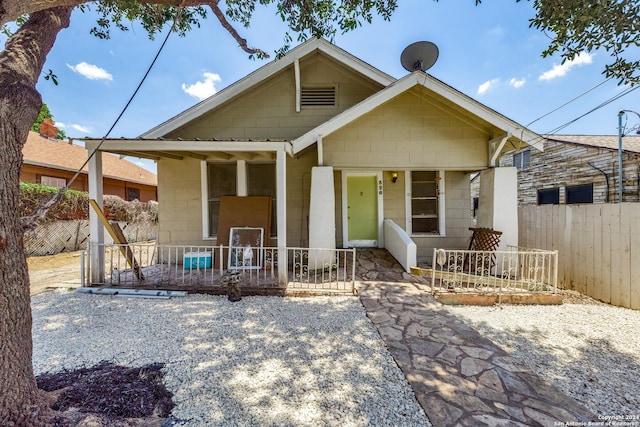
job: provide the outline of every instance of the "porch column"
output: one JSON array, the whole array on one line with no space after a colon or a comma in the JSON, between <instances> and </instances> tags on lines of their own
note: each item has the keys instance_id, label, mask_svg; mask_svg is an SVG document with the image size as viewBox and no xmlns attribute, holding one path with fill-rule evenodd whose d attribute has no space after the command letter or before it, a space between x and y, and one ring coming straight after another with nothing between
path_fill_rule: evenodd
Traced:
<instances>
[{"instance_id":1,"label":"porch column","mask_svg":"<svg viewBox=\"0 0 640 427\"><path fill-rule=\"evenodd\" d=\"M100 208L103 209L103 183L102 160L102 152L98 151L89 159L88 168L88 176L89 198L94 199ZM91 283L104 283L104 246L90 248L90 261ZM104 227L95 211L89 208L89 218L90 244L104 244Z\"/></svg>"},{"instance_id":2,"label":"porch column","mask_svg":"<svg viewBox=\"0 0 640 427\"><path fill-rule=\"evenodd\" d=\"M485 170L480 173L480 182L479 205L477 215L477 227L490 228L503 233L497 250L501 251L506 250L508 246L518 246L518 222L517 171L516 167L498 167Z\"/></svg>"},{"instance_id":3,"label":"porch column","mask_svg":"<svg viewBox=\"0 0 640 427\"><path fill-rule=\"evenodd\" d=\"M309 255L308 264L310 269L324 268L325 265L333 263L335 258L335 251L314 251L314 249L336 249L335 230L335 200L333 167L329 166L317 166L312 168L309 216Z\"/></svg>"},{"instance_id":4,"label":"porch column","mask_svg":"<svg viewBox=\"0 0 640 427\"><path fill-rule=\"evenodd\" d=\"M277 205L277 235L278 257L278 276L280 284L286 286L288 282L287 239L287 225L286 216L287 212L286 191L286 151L282 149L277 151L276 158L276 183Z\"/></svg>"}]
</instances>

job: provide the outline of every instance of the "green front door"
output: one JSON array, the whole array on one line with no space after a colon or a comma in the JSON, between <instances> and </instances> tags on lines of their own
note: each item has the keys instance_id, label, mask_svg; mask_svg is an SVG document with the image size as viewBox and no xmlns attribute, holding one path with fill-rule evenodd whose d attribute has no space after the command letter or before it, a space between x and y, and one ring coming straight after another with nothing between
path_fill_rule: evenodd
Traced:
<instances>
[{"instance_id":1,"label":"green front door","mask_svg":"<svg viewBox=\"0 0 640 427\"><path fill-rule=\"evenodd\" d=\"M378 205L377 182L377 176L373 175L363 176L353 175L347 177L347 208L348 242L349 246L376 246L378 238Z\"/></svg>"}]
</instances>

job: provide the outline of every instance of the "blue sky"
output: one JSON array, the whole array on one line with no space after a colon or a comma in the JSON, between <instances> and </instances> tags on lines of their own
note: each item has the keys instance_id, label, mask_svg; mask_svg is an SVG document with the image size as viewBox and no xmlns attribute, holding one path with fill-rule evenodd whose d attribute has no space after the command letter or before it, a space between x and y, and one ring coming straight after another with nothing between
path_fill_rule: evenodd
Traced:
<instances>
[{"instance_id":1,"label":"blue sky","mask_svg":"<svg viewBox=\"0 0 640 427\"><path fill-rule=\"evenodd\" d=\"M529 27L529 19L535 15L530 2L486 1L476 8L474 0L400 0L400 5L389 23L377 18L373 23L346 34L336 36L335 44L398 79L407 73L400 64L399 58L404 47L416 41L427 40L437 44L440 53L437 61L428 73L536 132L548 133L583 115L626 89L613 80L604 83L565 107L541 119L537 119L605 81L602 71L609 58L606 52L584 53L573 63L560 66L561 58L542 58L541 53L548 44L548 36ZM61 32L48 58L45 70L51 69L58 76L59 86L42 79L37 86L58 124L71 137L101 137L106 133L131 95L153 58L164 37L164 32L151 42L139 23L131 23L128 33L113 29L111 40L100 40L88 34L95 21L95 14L75 11L69 28ZM139 93L110 136L134 137L190 107L201 99L222 89L263 65L265 61L251 60L210 14L210 18L183 38L173 34ZM617 112L622 109L640 110L640 91L634 91L556 132L568 134L617 134ZM258 9L251 29L238 29L250 44L271 53L283 44L284 26L272 9ZM156 170L152 162L143 162L143 166ZM629 115L629 124L638 119Z\"/></svg>"}]
</instances>

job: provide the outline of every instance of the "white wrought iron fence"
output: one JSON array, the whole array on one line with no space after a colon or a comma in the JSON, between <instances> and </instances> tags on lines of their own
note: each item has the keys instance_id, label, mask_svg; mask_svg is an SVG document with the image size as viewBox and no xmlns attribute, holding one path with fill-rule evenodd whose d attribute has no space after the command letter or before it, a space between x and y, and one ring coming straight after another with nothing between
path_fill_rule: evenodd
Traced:
<instances>
[{"instance_id":1,"label":"white wrought iron fence","mask_svg":"<svg viewBox=\"0 0 640 427\"><path fill-rule=\"evenodd\" d=\"M187 246L144 244L119 245L115 244L90 244L84 257L87 261L87 267L83 269L83 286L116 286L140 288L145 287L167 287L202 291L223 287L221 280L226 271L242 271L241 287L281 289L288 291L329 293L333 292L353 293L355 289L355 249L330 249L286 248L287 260L287 285L280 284L278 270L278 248L269 247L251 248L220 246ZM104 266L95 265L96 252L104 252Z\"/></svg>"},{"instance_id":2,"label":"white wrought iron fence","mask_svg":"<svg viewBox=\"0 0 640 427\"><path fill-rule=\"evenodd\" d=\"M432 291L443 290L450 292L478 292L490 294L515 293L557 293L558 252L533 249L511 247L506 251L479 251L434 249L432 268L423 275L431 278Z\"/></svg>"}]
</instances>

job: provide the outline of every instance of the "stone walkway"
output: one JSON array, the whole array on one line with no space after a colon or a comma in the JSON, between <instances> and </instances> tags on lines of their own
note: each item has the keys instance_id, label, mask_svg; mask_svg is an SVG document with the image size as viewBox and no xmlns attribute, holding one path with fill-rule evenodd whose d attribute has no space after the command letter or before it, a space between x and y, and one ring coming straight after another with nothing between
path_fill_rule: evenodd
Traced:
<instances>
[{"instance_id":1,"label":"stone walkway","mask_svg":"<svg viewBox=\"0 0 640 427\"><path fill-rule=\"evenodd\" d=\"M394 358L413 388L416 396L434 426L541 426L586 425L590 421L597 421L596 416L564 393L530 371L500 348L442 308L429 293L429 288L417 278L405 273L386 250L359 250L357 272L359 295L369 318L373 321Z\"/></svg>"}]
</instances>

